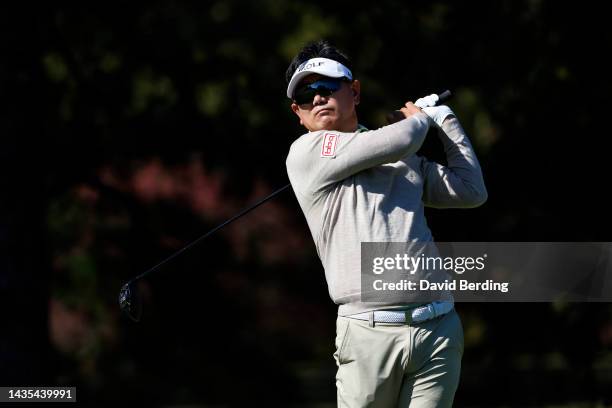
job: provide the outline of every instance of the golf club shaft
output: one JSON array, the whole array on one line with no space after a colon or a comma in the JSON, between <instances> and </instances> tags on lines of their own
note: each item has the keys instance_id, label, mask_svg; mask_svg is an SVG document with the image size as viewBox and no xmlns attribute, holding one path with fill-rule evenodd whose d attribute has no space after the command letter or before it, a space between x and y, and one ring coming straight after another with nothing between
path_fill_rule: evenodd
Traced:
<instances>
[{"instance_id":1,"label":"golf club shaft","mask_svg":"<svg viewBox=\"0 0 612 408\"><path fill-rule=\"evenodd\" d=\"M146 271L133 278L130 282L133 282L142 278L159 268L185 251L189 249L218 230L229 224L249 212L271 199L290 187L289 183L270 194L251 206L244 209L229 219L220 224L174 253Z\"/></svg>"}]
</instances>

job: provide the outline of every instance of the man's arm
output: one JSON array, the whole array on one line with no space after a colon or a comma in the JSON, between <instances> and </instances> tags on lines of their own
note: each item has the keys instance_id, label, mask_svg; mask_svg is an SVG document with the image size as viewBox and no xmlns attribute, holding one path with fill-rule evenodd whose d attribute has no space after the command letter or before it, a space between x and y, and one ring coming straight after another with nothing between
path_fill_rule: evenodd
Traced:
<instances>
[{"instance_id":1,"label":"man's arm","mask_svg":"<svg viewBox=\"0 0 612 408\"><path fill-rule=\"evenodd\" d=\"M423 158L422 165L422 171L424 178L424 184L423 201L426 206L438 208L470 208L479 206L487 200L487 192L478 160L471 144L457 118L453 115L447 116L438 132L440 139L443 144L447 159L447 167Z\"/></svg>"},{"instance_id":2,"label":"man's arm","mask_svg":"<svg viewBox=\"0 0 612 408\"><path fill-rule=\"evenodd\" d=\"M292 145L286 164L289 176L293 186L304 192L316 193L323 190L333 184L364 170L381 164L394 162L417 151L423 142L429 126L429 118L423 113L417 112L408 118L391 125L372 131L345 133L333 131L318 131L303 136Z\"/></svg>"}]
</instances>

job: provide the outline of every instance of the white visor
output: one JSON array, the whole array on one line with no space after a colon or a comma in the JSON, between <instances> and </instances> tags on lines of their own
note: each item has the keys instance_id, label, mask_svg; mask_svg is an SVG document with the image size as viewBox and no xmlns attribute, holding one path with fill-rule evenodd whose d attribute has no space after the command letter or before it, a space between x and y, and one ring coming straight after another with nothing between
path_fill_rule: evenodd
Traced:
<instances>
[{"instance_id":1,"label":"white visor","mask_svg":"<svg viewBox=\"0 0 612 408\"><path fill-rule=\"evenodd\" d=\"M314 73L333 78L338 78L345 77L351 80L353 79L351 71L345 66L337 61L325 58L313 58L304 62L297 68L288 85L287 92L287 97L293 100L293 94L297 86L304 77Z\"/></svg>"}]
</instances>

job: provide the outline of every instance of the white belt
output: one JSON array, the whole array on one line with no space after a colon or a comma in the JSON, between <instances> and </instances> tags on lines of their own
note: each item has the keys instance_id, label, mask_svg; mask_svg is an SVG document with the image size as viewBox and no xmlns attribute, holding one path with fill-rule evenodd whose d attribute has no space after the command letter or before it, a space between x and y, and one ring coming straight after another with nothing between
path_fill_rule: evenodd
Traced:
<instances>
[{"instance_id":1,"label":"white belt","mask_svg":"<svg viewBox=\"0 0 612 408\"><path fill-rule=\"evenodd\" d=\"M433 319L449 312L455 307L453 301L436 301L426 305L420 306L413 309L405 310L380 310L369 312L365 312L346 316L345 317L362 320L369 320L372 324L373 322L388 323L398 323L405 324L418 323Z\"/></svg>"}]
</instances>

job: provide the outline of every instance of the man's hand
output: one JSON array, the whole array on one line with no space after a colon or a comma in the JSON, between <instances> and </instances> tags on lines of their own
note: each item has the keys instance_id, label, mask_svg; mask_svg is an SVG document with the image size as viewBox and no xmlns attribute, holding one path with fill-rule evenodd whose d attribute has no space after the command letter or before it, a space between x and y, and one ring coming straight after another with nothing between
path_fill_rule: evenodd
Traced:
<instances>
[{"instance_id":1,"label":"man's hand","mask_svg":"<svg viewBox=\"0 0 612 408\"><path fill-rule=\"evenodd\" d=\"M416 106L422 109L422 108L435 106L439 100L439 96L436 94L431 94L431 95L421 98L417 99L415 103Z\"/></svg>"},{"instance_id":2,"label":"man's hand","mask_svg":"<svg viewBox=\"0 0 612 408\"><path fill-rule=\"evenodd\" d=\"M387 117L388 124L391 124L407 118L421 111L421 109L410 102L407 102L404 107L400 108L400 110L396 110L388 114Z\"/></svg>"},{"instance_id":3,"label":"man's hand","mask_svg":"<svg viewBox=\"0 0 612 408\"><path fill-rule=\"evenodd\" d=\"M419 99L415 102L415 105L421 108L427 115L431 117L438 126L441 126L445 119L449 116L454 116L454 114L450 108L445 105L435 106L439 99L437 94L433 94Z\"/></svg>"},{"instance_id":4,"label":"man's hand","mask_svg":"<svg viewBox=\"0 0 612 408\"><path fill-rule=\"evenodd\" d=\"M421 112L421 109L417 106L411 102L407 102L404 107L403 107L399 110L404 114L405 118L408 118L413 115L417 113Z\"/></svg>"}]
</instances>

